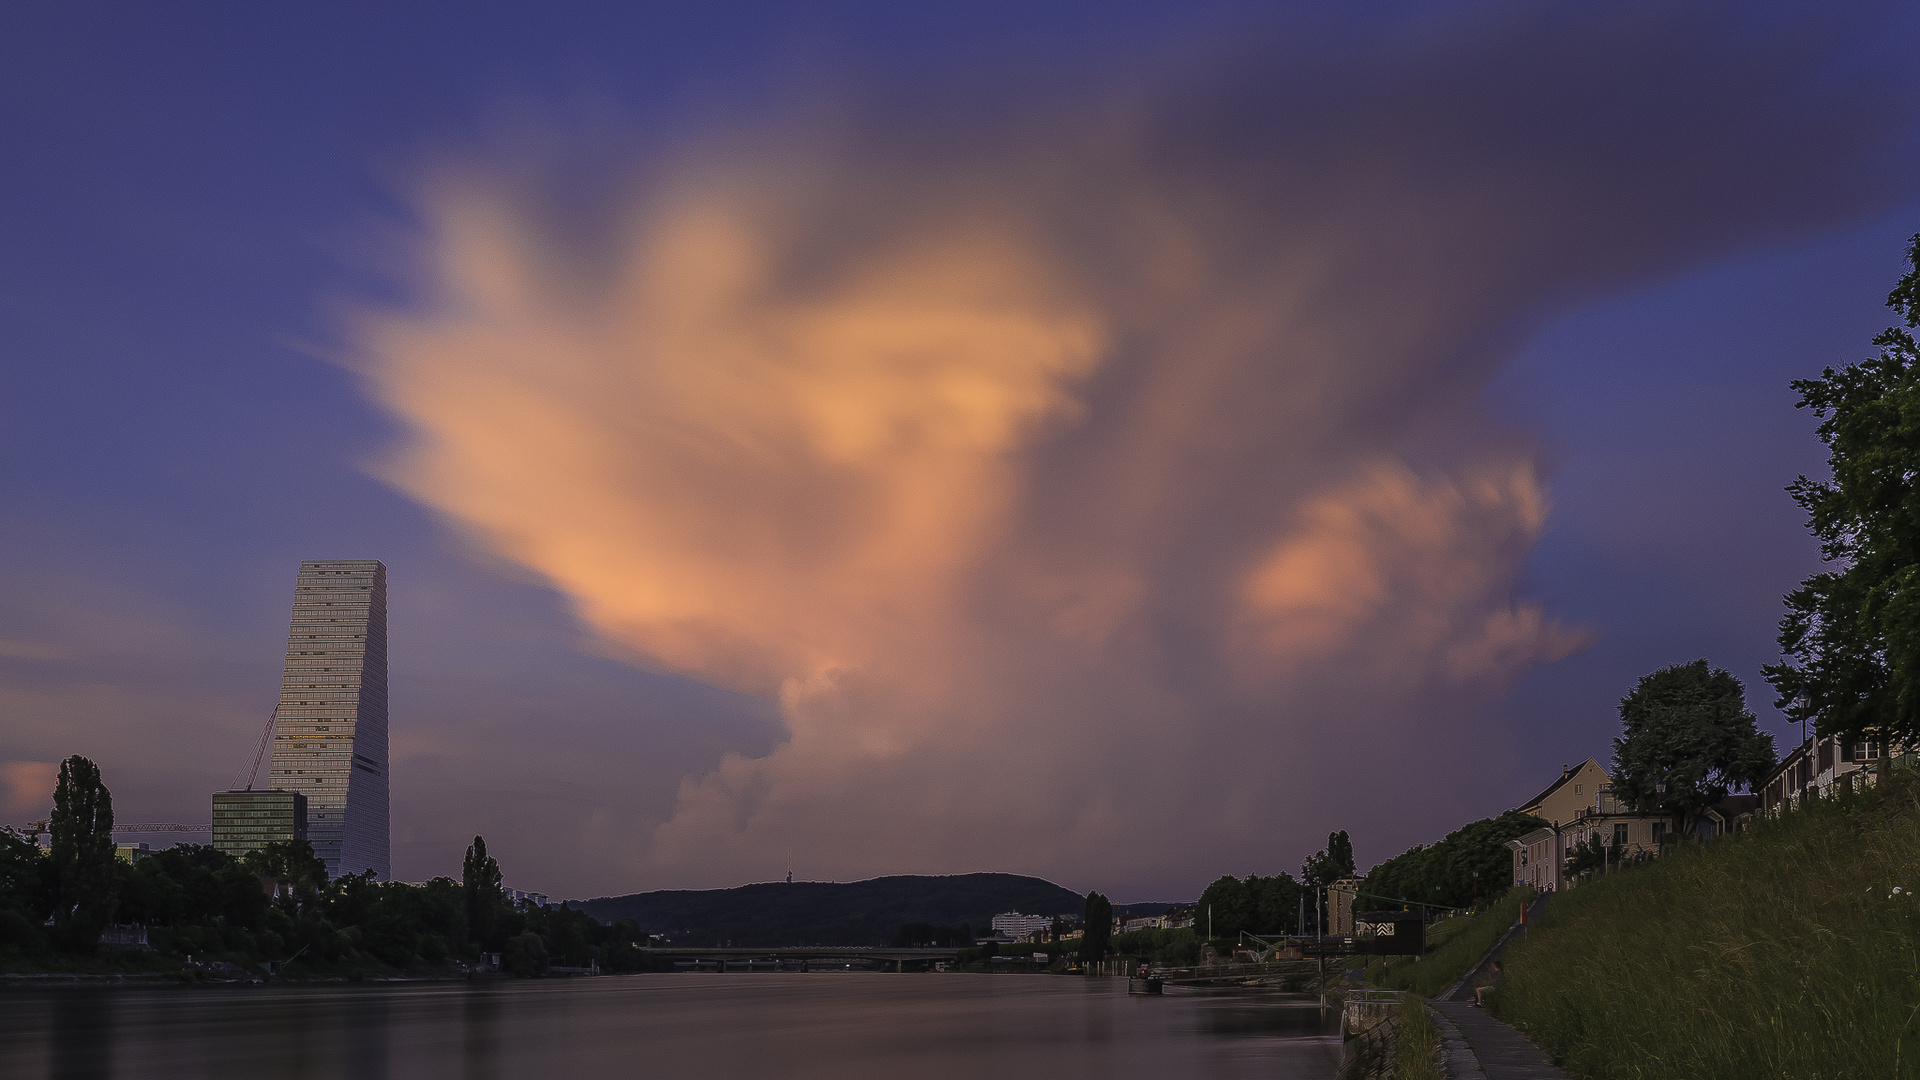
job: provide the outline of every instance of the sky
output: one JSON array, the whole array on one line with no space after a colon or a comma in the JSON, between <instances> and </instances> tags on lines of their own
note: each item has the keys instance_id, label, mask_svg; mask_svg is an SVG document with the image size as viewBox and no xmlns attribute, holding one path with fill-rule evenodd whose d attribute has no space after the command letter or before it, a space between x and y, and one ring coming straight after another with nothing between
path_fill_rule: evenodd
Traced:
<instances>
[{"instance_id":1,"label":"sky","mask_svg":"<svg viewBox=\"0 0 1920 1080\"><path fill-rule=\"evenodd\" d=\"M1825 459L1788 382L1865 355L1920 219L1920 90L1908 68L1919 15L1900 5L1264 5L345 5L12 7L0 19L0 821L43 816L57 760L81 752L100 763L121 821L206 821L209 794L244 777L276 694L298 561L377 557L389 565L394 876L455 875L467 840L483 833L511 885L565 897L898 873L1022 872L1129 900L1190 898L1217 875L1288 871L1345 828L1363 867L1524 801L1571 763L1609 756L1619 700L1645 672L1702 656L1740 676L1765 730L1790 739L1759 672L1773 658L1781 595L1820 564L1784 486Z\"/></svg>"}]
</instances>

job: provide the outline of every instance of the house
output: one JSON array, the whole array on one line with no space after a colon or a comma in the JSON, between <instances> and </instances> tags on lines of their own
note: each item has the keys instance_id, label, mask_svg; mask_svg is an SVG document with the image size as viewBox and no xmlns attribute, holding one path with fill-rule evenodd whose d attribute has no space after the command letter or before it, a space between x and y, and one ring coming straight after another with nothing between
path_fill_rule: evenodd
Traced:
<instances>
[{"instance_id":1,"label":"house","mask_svg":"<svg viewBox=\"0 0 1920 1080\"><path fill-rule=\"evenodd\" d=\"M1784 757L1762 781L1758 789L1760 803L1757 812L1775 816L1804 797L1831 797L1836 786L1844 790L1873 783L1880 767L1890 759L1889 748L1879 740L1841 741L1832 736L1818 736L1807 739Z\"/></svg>"},{"instance_id":2,"label":"house","mask_svg":"<svg viewBox=\"0 0 1920 1080\"><path fill-rule=\"evenodd\" d=\"M1540 817L1557 826L1572 824L1585 809L1591 806L1598 791L1609 783L1608 775L1595 759L1590 758L1576 768L1563 765L1562 775L1538 795L1518 808L1520 812Z\"/></svg>"},{"instance_id":3,"label":"house","mask_svg":"<svg viewBox=\"0 0 1920 1080\"><path fill-rule=\"evenodd\" d=\"M1562 776L1518 809L1551 823L1507 842L1512 856L1512 879L1514 885L1528 885L1543 891L1554 891L1575 884L1566 877L1565 864L1574 847L1592 839L1607 847L1612 858L1627 859L1651 857L1667 839L1672 819L1666 815L1641 813L1612 795L1610 777L1594 758L1576 767L1563 766Z\"/></svg>"}]
</instances>

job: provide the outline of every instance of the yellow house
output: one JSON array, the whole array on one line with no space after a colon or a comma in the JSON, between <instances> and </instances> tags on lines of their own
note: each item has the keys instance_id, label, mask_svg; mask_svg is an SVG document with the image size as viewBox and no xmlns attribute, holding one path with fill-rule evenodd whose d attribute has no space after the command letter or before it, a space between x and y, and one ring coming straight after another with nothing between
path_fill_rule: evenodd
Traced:
<instances>
[{"instance_id":1,"label":"yellow house","mask_svg":"<svg viewBox=\"0 0 1920 1080\"><path fill-rule=\"evenodd\" d=\"M1608 775L1595 759L1590 758L1576 768L1563 765L1563 775L1533 799L1517 809L1541 818L1556 826L1571 825L1583 816L1582 811L1593 812L1597 794L1610 783Z\"/></svg>"}]
</instances>

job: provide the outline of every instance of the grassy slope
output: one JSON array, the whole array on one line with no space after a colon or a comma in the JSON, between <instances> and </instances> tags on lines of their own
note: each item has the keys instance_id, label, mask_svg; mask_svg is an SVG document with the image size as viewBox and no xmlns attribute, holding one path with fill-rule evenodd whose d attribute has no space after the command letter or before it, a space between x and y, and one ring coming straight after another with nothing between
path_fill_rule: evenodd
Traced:
<instances>
[{"instance_id":1,"label":"grassy slope","mask_svg":"<svg viewBox=\"0 0 1920 1080\"><path fill-rule=\"evenodd\" d=\"M1463 915L1440 921L1428 928L1429 951L1417 961L1410 957L1392 957L1369 966L1369 980L1392 988L1409 990L1424 997L1433 997L1443 991L1469 969L1499 940L1518 918L1522 904L1534 894L1531 889L1518 888L1471 915Z\"/></svg>"},{"instance_id":2,"label":"grassy slope","mask_svg":"<svg viewBox=\"0 0 1920 1080\"><path fill-rule=\"evenodd\" d=\"M1600 879L1558 896L1528 937L1511 948L1495 1006L1577 1075L1589 1078L1687 1077L1692 1080L1920 1076L1920 899L1920 777L1900 772L1874 792L1806 807L1743 834L1704 845L1684 845L1651 865Z\"/></svg>"}]
</instances>

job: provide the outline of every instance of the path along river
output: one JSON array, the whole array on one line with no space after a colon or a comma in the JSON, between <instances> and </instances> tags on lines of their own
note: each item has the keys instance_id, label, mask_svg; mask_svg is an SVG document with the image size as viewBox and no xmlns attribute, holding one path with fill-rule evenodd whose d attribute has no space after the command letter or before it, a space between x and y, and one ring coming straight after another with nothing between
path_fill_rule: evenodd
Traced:
<instances>
[{"instance_id":1,"label":"path along river","mask_svg":"<svg viewBox=\"0 0 1920 1080\"><path fill-rule=\"evenodd\" d=\"M554 1077L843 1078L889 1077L1023 1080L1027 1078L1328 1080L1334 1074L1340 1042L1312 1002L1294 997L1189 993L1129 997L1126 980L1038 976L850 973L846 974L672 974L519 982L0 989L0 1077L393 1080L439 1077L514 1080Z\"/></svg>"}]
</instances>

